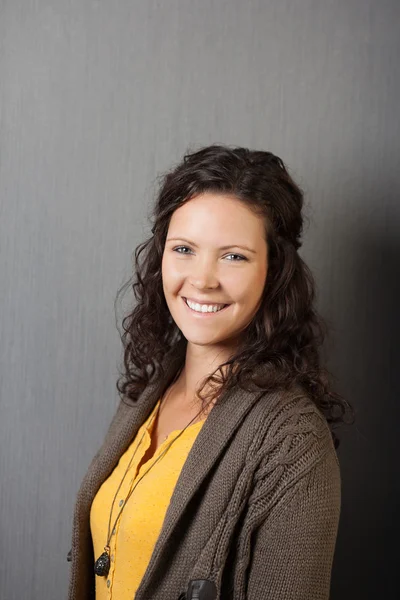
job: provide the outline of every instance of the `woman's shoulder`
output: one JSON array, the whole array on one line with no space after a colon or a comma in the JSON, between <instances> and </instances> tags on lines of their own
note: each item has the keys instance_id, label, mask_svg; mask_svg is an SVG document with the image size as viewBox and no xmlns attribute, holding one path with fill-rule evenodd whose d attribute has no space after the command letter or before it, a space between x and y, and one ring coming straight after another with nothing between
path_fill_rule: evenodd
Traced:
<instances>
[{"instance_id":1,"label":"woman's shoulder","mask_svg":"<svg viewBox=\"0 0 400 600\"><path fill-rule=\"evenodd\" d=\"M340 468L331 431L325 417L310 397L299 388L288 391L267 395L262 399L266 404L259 427L259 441L253 457L255 466L253 473L253 489L250 502L255 510L263 514L269 512L273 507L286 506L288 499L303 496L313 504L312 496L320 500L327 494L326 504L337 514L340 510L341 486Z\"/></svg>"},{"instance_id":2,"label":"woman's shoulder","mask_svg":"<svg viewBox=\"0 0 400 600\"><path fill-rule=\"evenodd\" d=\"M267 462L272 460L286 469L290 467L304 472L313 468L319 461L330 460L335 470L339 471L339 463L333 439L332 431L324 414L307 392L300 386L294 386L289 389L266 395L260 398L263 408L259 426L260 436L259 452L263 455L263 460Z\"/></svg>"},{"instance_id":3,"label":"woman's shoulder","mask_svg":"<svg viewBox=\"0 0 400 600\"><path fill-rule=\"evenodd\" d=\"M271 432L277 432L281 427L285 427L286 433L299 433L308 431L317 435L330 435L330 429L326 418L322 411L317 405L312 397L306 391L301 385L293 385L288 389L280 390L262 395L260 400L264 405L265 410L263 410L264 421L269 422L271 426Z\"/></svg>"}]
</instances>

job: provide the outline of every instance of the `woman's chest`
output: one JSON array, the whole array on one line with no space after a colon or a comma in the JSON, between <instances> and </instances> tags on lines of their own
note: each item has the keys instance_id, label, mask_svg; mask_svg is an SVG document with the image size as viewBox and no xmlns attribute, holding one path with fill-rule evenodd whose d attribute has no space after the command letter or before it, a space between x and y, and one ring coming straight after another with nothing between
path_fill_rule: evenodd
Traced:
<instances>
[{"instance_id":1,"label":"woman's chest","mask_svg":"<svg viewBox=\"0 0 400 600\"><path fill-rule=\"evenodd\" d=\"M149 422L147 429L149 440L148 446L141 459L139 467L149 461L157 452L162 445L167 442L171 445L182 436L187 436L192 437L201 427L204 423L209 411L204 411L197 405L189 405L183 402L182 397L171 395L168 399L168 404L164 404L162 400L157 403L153 417Z\"/></svg>"}]
</instances>

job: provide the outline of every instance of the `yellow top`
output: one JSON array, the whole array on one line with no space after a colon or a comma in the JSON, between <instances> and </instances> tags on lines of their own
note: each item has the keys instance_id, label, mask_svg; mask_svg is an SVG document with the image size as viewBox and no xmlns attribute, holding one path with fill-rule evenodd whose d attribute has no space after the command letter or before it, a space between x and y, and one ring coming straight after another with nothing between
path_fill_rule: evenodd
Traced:
<instances>
[{"instance_id":1,"label":"yellow top","mask_svg":"<svg viewBox=\"0 0 400 600\"><path fill-rule=\"evenodd\" d=\"M133 600L151 557L157 539L161 530L164 519L175 485L188 454L205 420L191 424L143 478L139 483L128 500L115 527L109 543L111 559L110 569L107 577L95 575L96 589L96 600ZM158 448L152 458L137 468L146 451L150 446L155 414L160 402L159 399L147 420L143 423L131 445L121 457L110 477L104 481L93 500L90 516L90 522L95 560L103 553L107 538L107 532L111 506L115 494L136 448L136 454L115 499L112 514L110 528L112 528L119 512L129 492L171 442L180 434L182 430L173 430Z\"/></svg>"}]
</instances>

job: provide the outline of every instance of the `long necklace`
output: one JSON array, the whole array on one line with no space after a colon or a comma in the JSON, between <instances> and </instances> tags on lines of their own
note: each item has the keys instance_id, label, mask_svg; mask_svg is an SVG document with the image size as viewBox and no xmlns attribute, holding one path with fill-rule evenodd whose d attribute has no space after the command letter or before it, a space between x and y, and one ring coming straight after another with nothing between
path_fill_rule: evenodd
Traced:
<instances>
[{"instance_id":1,"label":"long necklace","mask_svg":"<svg viewBox=\"0 0 400 600\"><path fill-rule=\"evenodd\" d=\"M170 443L160 455L138 480L126 497L111 529L110 528L113 509L116 498L131 465L136 452L142 441L146 432L146 427L139 442L136 446L135 450L129 462L122 479L115 493L111 506L108 525L107 541L103 552L94 563L94 573L99 576L107 576L110 568L110 540L118 520L130 497L142 479L165 454L172 445L199 416L203 412L203 408L191 420ZM158 407L158 408L148 427L151 425L160 412L161 400ZM167 396L167 398L171 390L171 387Z\"/></svg>"}]
</instances>

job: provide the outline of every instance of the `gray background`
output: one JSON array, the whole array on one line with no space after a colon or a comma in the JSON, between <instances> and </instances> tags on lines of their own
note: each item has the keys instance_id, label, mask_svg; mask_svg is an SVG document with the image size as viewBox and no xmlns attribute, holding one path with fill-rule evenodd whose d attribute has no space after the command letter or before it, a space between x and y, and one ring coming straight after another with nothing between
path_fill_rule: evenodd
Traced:
<instances>
[{"instance_id":1,"label":"gray background","mask_svg":"<svg viewBox=\"0 0 400 600\"><path fill-rule=\"evenodd\" d=\"M91 459L102 440L117 403L116 378L121 349L112 306L118 289L130 275L133 249L150 232L146 219L154 195L156 177L177 161L187 149L218 142L271 150L282 157L307 194L309 221L301 253L316 274L319 308L332 326L332 339L326 350L340 390L358 409L358 426L344 430L340 452L343 481L343 507L332 581L332 599L398 598L397 560L391 547L399 534L399 474L395 466L399 387L394 375L399 353L393 337L399 323L395 292L399 241L399 29L400 3L395 0L202 0L38 1L4 0L0 3L0 151L0 340L1 377L0 464L1 475L0 600L47 600L66 597L72 512L77 488Z\"/></svg>"}]
</instances>

